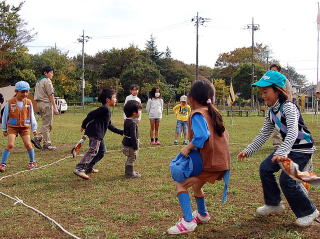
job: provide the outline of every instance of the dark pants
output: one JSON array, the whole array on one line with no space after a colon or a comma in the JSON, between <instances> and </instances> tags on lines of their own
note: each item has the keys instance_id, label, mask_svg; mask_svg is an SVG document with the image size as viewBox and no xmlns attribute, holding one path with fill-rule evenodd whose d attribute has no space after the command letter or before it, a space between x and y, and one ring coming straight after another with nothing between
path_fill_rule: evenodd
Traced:
<instances>
[{"instance_id":1,"label":"dark pants","mask_svg":"<svg viewBox=\"0 0 320 239\"><path fill-rule=\"evenodd\" d=\"M77 165L76 167L79 168L83 168L89 170L93 168L93 166L103 158L106 151L106 146L105 148L104 140L101 140L101 141L95 138L90 137L89 140L89 148L87 152L82 159Z\"/></svg>"},{"instance_id":2,"label":"dark pants","mask_svg":"<svg viewBox=\"0 0 320 239\"><path fill-rule=\"evenodd\" d=\"M308 196L305 191L302 184L296 181L291 178L283 171L280 176L280 186L292 210L296 216L298 218L306 216L312 214L316 209L315 205L309 200ZM275 177L274 173L279 171L280 167L278 163L273 163L271 159L275 153L272 153L261 163L260 168L260 176L262 184L264 196L264 200L266 205L275 206L279 205L281 199L280 190ZM299 165L299 170L303 171L304 168L308 163L311 158L311 154L299 153L295 152L291 152L287 157Z\"/></svg>"}]
</instances>

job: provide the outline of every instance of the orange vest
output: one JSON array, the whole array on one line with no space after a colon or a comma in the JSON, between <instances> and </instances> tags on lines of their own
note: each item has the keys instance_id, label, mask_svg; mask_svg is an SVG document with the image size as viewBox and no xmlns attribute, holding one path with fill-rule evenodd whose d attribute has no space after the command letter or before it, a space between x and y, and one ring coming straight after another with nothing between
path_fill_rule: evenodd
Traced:
<instances>
[{"instance_id":1,"label":"orange vest","mask_svg":"<svg viewBox=\"0 0 320 239\"><path fill-rule=\"evenodd\" d=\"M189 121L188 127L189 135L191 141L194 135L191 127L191 119L194 113L200 113L206 119L210 133L209 139L205 142L204 147L199 149L200 153L203 163L203 172L215 172L224 171L230 169L230 162L231 156L230 158L229 143L228 134L226 130L221 137L216 134L213 129L212 119L209 114L207 106L199 109L194 110L190 116Z\"/></svg>"},{"instance_id":2,"label":"orange vest","mask_svg":"<svg viewBox=\"0 0 320 239\"><path fill-rule=\"evenodd\" d=\"M8 121L7 125L11 127L30 127L31 125L31 109L32 105L31 100L27 99L23 99L23 106L21 110L17 104L17 98L13 98L8 101L9 110Z\"/></svg>"}]
</instances>

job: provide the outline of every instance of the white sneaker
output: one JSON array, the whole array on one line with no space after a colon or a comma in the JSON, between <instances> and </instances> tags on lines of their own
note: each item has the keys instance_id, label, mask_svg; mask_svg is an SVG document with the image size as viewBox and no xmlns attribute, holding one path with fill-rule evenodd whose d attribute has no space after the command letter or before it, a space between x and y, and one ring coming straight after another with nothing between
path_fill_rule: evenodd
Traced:
<instances>
[{"instance_id":1,"label":"white sneaker","mask_svg":"<svg viewBox=\"0 0 320 239\"><path fill-rule=\"evenodd\" d=\"M206 216L202 216L196 209L192 214L194 219L198 225L199 223L203 224L207 223L210 219L211 217L209 213L207 212L206 211Z\"/></svg>"},{"instance_id":2,"label":"white sneaker","mask_svg":"<svg viewBox=\"0 0 320 239\"><path fill-rule=\"evenodd\" d=\"M194 219L190 222L186 222L183 217L176 223L176 225L172 227L171 227L167 230L168 234L183 234L191 232L193 232L197 226L197 224Z\"/></svg>"},{"instance_id":3,"label":"white sneaker","mask_svg":"<svg viewBox=\"0 0 320 239\"><path fill-rule=\"evenodd\" d=\"M277 206L273 206L265 205L261 207L257 208L257 214L264 216L266 216L272 214L278 214L282 213L285 209L284 205L280 204Z\"/></svg>"},{"instance_id":4,"label":"white sneaker","mask_svg":"<svg viewBox=\"0 0 320 239\"><path fill-rule=\"evenodd\" d=\"M317 209L311 214L297 219L295 223L297 223L295 224L301 227L305 227L310 226L315 219L319 216L319 212Z\"/></svg>"}]
</instances>

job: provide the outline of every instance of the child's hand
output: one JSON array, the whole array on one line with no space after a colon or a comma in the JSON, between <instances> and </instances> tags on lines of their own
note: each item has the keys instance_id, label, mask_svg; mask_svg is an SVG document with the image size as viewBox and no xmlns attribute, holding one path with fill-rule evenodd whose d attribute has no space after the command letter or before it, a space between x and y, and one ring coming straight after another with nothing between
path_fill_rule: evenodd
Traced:
<instances>
[{"instance_id":1,"label":"child's hand","mask_svg":"<svg viewBox=\"0 0 320 239\"><path fill-rule=\"evenodd\" d=\"M187 157L190 152L190 148L187 146L183 147L180 151L180 152L183 156Z\"/></svg>"},{"instance_id":2,"label":"child's hand","mask_svg":"<svg viewBox=\"0 0 320 239\"><path fill-rule=\"evenodd\" d=\"M7 131L3 131L3 134L5 137L9 135L8 134Z\"/></svg>"},{"instance_id":3,"label":"child's hand","mask_svg":"<svg viewBox=\"0 0 320 239\"><path fill-rule=\"evenodd\" d=\"M38 132L37 134L37 131L34 131L33 134L35 136L37 136Z\"/></svg>"},{"instance_id":4,"label":"child's hand","mask_svg":"<svg viewBox=\"0 0 320 239\"><path fill-rule=\"evenodd\" d=\"M237 160L240 161L242 161L246 156L247 158L247 154L244 152L240 152L237 156Z\"/></svg>"},{"instance_id":5,"label":"child's hand","mask_svg":"<svg viewBox=\"0 0 320 239\"><path fill-rule=\"evenodd\" d=\"M282 162L286 157L279 155L274 155L271 160L273 160L271 161L275 163L278 162Z\"/></svg>"}]
</instances>

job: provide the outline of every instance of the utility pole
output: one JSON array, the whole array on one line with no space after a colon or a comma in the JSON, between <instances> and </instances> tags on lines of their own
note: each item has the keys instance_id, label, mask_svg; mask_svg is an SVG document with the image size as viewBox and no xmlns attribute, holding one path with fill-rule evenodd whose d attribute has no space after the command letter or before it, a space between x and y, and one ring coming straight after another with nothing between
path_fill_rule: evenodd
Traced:
<instances>
[{"instance_id":1,"label":"utility pole","mask_svg":"<svg viewBox=\"0 0 320 239\"><path fill-rule=\"evenodd\" d=\"M83 29L83 33L78 40L78 42L82 43L82 78L81 76L82 80L82 106L84 106L84 95L85 85L84 70L85 72L84 65L84 45L86 41L87 43L90 38L89 36L85 36L84 34L84 30Z\"/></svg>"},{"instance_id":2,"label":"utility pole","mask_svg":"<svg viewBox=\"0 0 320 239\"><path fill-rule=\"evenodd\" d=\"M198 55L198 44L199 38L198 31L199 25L204 25L205 22L208 22L212 20L210 18L206 18L200 17L199 16L197 11L197 15L191 19L191 22L195 22L196 30L196 80L198 80L199 72Z\"/></svg>"},{"instance_id":3,"label":"utility pole","mask_svg":"<svg viewBox=\"0 0 320 239\"><path fill-rule=\"evenodd\" d=\"M254 83L255 72L254 59L254 31L259 30L260 26L259 24L254 24L254 18L252 18L252 23L247 25L247 29L250 29L252 33L252 45L251 49L252 51L251 58L252 68L251 79L251 83ZM253 88L251 91L251 107L254 108L254 99Z\"/></svg>"}]
</instances>

